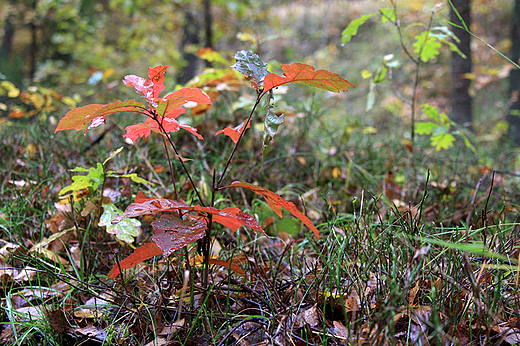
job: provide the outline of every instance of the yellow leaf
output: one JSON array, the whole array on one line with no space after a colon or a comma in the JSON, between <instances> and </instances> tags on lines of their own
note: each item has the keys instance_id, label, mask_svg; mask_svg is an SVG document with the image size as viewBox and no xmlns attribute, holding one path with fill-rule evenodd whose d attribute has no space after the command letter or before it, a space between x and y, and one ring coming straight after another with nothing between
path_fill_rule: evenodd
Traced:
<instances>
[{"instance_id":1,"label":"yellow leaf","mask_svg":"<svg viewBox=\"0 0 520 346\"><path fill-rule=\"evenodd\" d=\"M365 69L361 71L361 75L363 79L367 79L371 77L372 77L372 73Z\"/></svg>"}]
</instances>

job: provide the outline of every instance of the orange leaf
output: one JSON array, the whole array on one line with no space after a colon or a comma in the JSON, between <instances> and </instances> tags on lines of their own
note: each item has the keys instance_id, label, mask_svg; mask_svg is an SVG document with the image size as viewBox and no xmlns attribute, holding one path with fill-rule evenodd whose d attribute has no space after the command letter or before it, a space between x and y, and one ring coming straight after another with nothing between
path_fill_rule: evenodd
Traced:
<instances>
[{"instance_id":1,"label":"orange leaf","mask_svg":"<svg viewBox=\"0 0 520 346\"><path fill-rule=\"evenodd\" d=\"M176 98L198 103L204 103L212 105L213 104L209 97L203 93L200 89L188 88L183 88L175 92L166 96L165 99L172 99Z\"/></svg>"},{"instance_id":2,"label":"orange leaf","mask_svg":"<svg viewBox=\"0 0 520 346\"><path fill-rule=\"evenodd\" d=\"M260 226L254 218L250 215L242 211L238 208L234 207L229 207L222 209L218 209L211 207L205 207L197 206L193 208L195 212L205 212L213 214L213 221L221 224L235 231L241 226L243 225L247 226L251 228L256 232L258 230L265 234L264 230Z\"/></svg>"},{"instance_id":3,"label":"orange leaf","mask_svg":"<svg viewBox=\"0 0 520 346\"><path fill-rule=\"evenodd\" d=\"M55 133L62 130L74 129L78 131L84 128L86 124L92 121L91 125L87 129L101 125L103 123L106 116L114 113L123 112L134 112L143 113L145 108L143 104L134 100L128 100L124 102L118 101L111 104L92 104L74 109L66 113L66 114L60 121L55 131Z\"/></svg>"},{"instance_id":4,"label":"orange leaf","mask_svg":"<svg viewBox=\"0 0 520 346\"><path fill-rule=\"evenodd\" d=\"M133 253L129 256L115 265L109 273L108 277L113 279L117 277L120 273L120 269L127 269L133 267L138 264L146 260L155 256L162 255L163 251L153 242L149 242L135 249Z\"/></svg>"},{"instance_id":5,"label":"orange leaf","mask_svg":"<svg viewBox=\"0 0 520 346\"><path fill-rule=\"evenodd\" d=\"M265 199L269 206L278 216L282 218L282 208L284 208L301 221L314 232L315 236L319 239L319 232L315 226L312 223L309 218L302 214L292 202L285 201L282 197L275 193L271 191L261 187L252 184L239 182L233 182L230 186L222 187L222 189L226 188L235 187L240 187L248 189L259 195L262 195Z\"/></svg>"},{"instance_id":6,"label":"orange leaf","mask_svg":"<svg viewBox=\"0 0 520 346\"><path fill-rule=\"evenodd\" d=\"M334 92L346 91L350 87L356 87L354 84L344 79L336 73L333 73L326 70L319 70L315 71L313 66L297 62L289 65L282 64L282 68L284 72L284 77L273 73L267 75L264 80L264 93L278 86L289 83L295 83L307 85L323 89Z\"/></svg>"},{"instance_id":7,"label":"orange leaf","mask_svg":"<svg viewBox=\"0 0 520 346\"><path fill-rule=\"evenodd\" d=\"M146 196L143 192L139 191L134 201L136 203L141 203L151 199L153 199Z\"/></svg>"},{"instance_id":8,"label":"orange leaf","mask_svg":"<svg viewBox=\"0 0 520 346\"><path fill-rule=\"evenodd\" d=\"M224 129L225 130L220 130L216 132L216 135L223 133L227 136L230 137L235 144L237 143L239 138L241 134L244 131L244 127L245 119L242 123L237 126L233 128L229 127L229 126ZM251 120L250 120L247 125L245 129L250 128Z\"/></svg>"},{"instance_id":9,"label":"orange leaf","mask_svg":"<svg viewBox=\"0 0 520 346\"><path fill-rule=\"evenodd\" d=\"M209 213L216 216L215 221L231 228L237 225L244 225L249 227L256 231L264 232L263 230L254 218L250 215L241 211L237 208L231 208L219 209L211 207L203 207L199 205L195 206L190 206L183 202L161 198L154 199L150 199L143 201L140 197L140 202L130 204L122 215L115 217L111 222L115 224L128 217L133 217L160 212L177 210L192 211L200 214Z\"/></svg>"}]
</instances>

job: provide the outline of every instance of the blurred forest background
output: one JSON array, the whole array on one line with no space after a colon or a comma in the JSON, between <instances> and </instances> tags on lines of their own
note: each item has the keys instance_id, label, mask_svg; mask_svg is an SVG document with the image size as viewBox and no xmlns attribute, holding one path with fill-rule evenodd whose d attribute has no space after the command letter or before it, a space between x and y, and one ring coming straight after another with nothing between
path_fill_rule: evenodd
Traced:
<instances>
[{"instance_id":1,"label":"blurred forest background","mask_svg":"<svg viewBox=\"0 0 520 346\"><path fill-rule=\"evenodd\" d=\"M226 57L232 57L238 49L253 49L264 60L275 64L301 61L320 68L332 70L357 84L359 88L351 93L334 97L327 115L347 126L359 121L363 126L372 126L378 130L402 124L409 115L409 110L392 89L398 88L402 94L410 93L412 65L400 48L397 32L390 23L383 25L376 20L369 20L349 44L341 44L342 32L353 19L392 5L390 1L362 0L285 1L257 0L204 0L190 1L112 0L98 1L2 0L0 19L1 40L0 61L1 78L26 91L35 90L36 86L45 87L67 98L61 101L85 103L92 101L99 103L113 99L125 88L120 81L124 75L140 71L149 66L168 64L173 66L167 77L167 85L184 84L210 65L197 57L198 48L212 47ZM512 65L486 45L474 39L471 44L473 69L466 77L472 82L469 92L474 101L472 119L474 132L488 141L494 141L507 131L506 117L509 105L508 78ZM472 0L471 5L471 30L482 40L507 55L511 55L514 0ZM446 47L438 57L422 66L419 94L423 101L432 104L449 113L451 71L450 66L451 52ZM420 23L427 25L433 8L438 12L433 19L435 25L449 26L450 6L446 1L398 1L398 8L405 33L413 30L413 25ZM378 96L373 108L366 112L366 98L370 90L370 80L362 77L362 70L375 72L389 53L401 64L393 75L394 81L377 89ZM2 116L18 117L29 116L27 104L38 107L37 95L26 103L7 102L7 88L3 85Z\"/></svg>"}]
</instances>

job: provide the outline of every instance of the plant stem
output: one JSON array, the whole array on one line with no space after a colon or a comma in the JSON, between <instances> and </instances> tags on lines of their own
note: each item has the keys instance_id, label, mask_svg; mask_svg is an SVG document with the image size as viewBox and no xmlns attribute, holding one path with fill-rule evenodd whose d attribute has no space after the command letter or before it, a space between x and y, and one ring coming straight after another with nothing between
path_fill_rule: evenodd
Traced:
<instances>
[{"instance_id":1,"label":"plant stem","mask_svg":"<svg viewBox=\"0 0 520 346\"><path fill-rule=\"evenodd\" d=\"M249 116L244 124L244 127L240 134L239 138L235 144L232 151L229 156L225 166L214 189L215 191L219 189L232 159L244 135L247 130L247 125L250 122L255 110L258 105L264 94L260 94L257 98L255 103L251 111Z\"/></svg>"},{"instance_id":2,"label":"plant stem","mask_svg":"<svg viewBox=\"0 0 520 346\"><path fill-rule=\"evenodd\" d=\"M393 5L396 18L394 24L396 26L398 33L401 47L410 60L415 64L414 86L413 87L412 98L409 104L411 108L411 126L410 130L411 142L411 149L410 170L412 173L412 179L415 179L416 175L415 162L415 152L414 148L415 140L415 125L416 115L417 91L420 77L419 75L421 64L421 54L425 46L427 39L423 42L416 57L413 56L406 46L404 40L397 8L397 1L393 1ZM427 31L430 32L433 22L433 16L437 13L433 10L430 15L430 19L428 24Z\"/></svg>"},{"instance_id":3,"label":"plant stem","mask_svg":"<svg viewBox=\"0 0 520 346\"><path fill-rule=\"evenodd\" d=\"M172 183L174 190L174 199L177 200L178 200L178 193L176 184L175 177L172 164L166 142L166 141L163 135L163 142L169 165Z\"/></svg>"},{"instance_id":4,"label":"plant stem","mask_svg":"<svg viewBox=\"0 0 520 346\"><path fill-rule=\"evenodd\" d=\"M190 182L191 183L199 201L204 208L206 205L203 200L191 176L191 175L187 169L175 145L168 134L161 122L158 120L159 114L154 110L151 111L153 112L151 115L153 119L157 122L163 135L168 141L174 152L176 154L177 158L181 165Z\"/></svg>"}]
</instances>

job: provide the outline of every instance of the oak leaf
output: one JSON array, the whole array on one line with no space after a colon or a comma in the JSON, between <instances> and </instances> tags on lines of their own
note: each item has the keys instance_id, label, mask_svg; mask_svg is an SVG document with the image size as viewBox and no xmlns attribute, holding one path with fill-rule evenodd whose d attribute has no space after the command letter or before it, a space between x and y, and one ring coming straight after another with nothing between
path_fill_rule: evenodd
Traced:
<instances>
[{"instance_id":1,"label":"oak leaf","mask_svg":"<svg viewBox=\"0 0 520 346\"><path fill-rule=\"evenodd\" d=\"M157 245L163 252L164 256L168 256L178 249L188 245L204 236L207 226L205 222L200 220L183 220L178 216L170 214L165 214L151 224L154 230L154 234L152 238Z\"/></svg>"},{"instance_id":2,"label":"oak leaf","mask_svg":"<svg viewBox=\"0 0 520 346\"><path fill-rule=\"evenodd\" d=\"M279 195L274 192L269 190L252 184L235 181L231 185L221 188L221 189L233 187L239 187L248 189L259 195L262 195L265 199L269 207L281 218L283 217L282 213L284 208L285 209L311 229L317 238L319 239L319 232L307 216L300 212L294 203L286 201Z\"/></svg>"},{"instance_id":3,"label":"oak leaf","mask_svg":"<svg viewBox=\"0 0 520 346\"><path fill-rule=\"evenodd\" d=\"M204 214L208 213L215 215L214 221L232 229L238 225L242 225L250 227L255 231L265 232L263 230L254 218L250 215L241 211L237 208L231 208L219 209L212 207L204 207L199 205L195 206L191 206L181 201L171 200L162 198L143 200L140 196L140 203L133 203L128 206L123 214L117 217L113 218L112 223L117 223L128 217L133 217L160 212L179 210Z\"/></svg>"},{"instance_id":4,"label":"oak leaf","mask_svg":"<svg viewBox=\"0 0 520 346\"><path fill-rule=\"evenodd\" d=\"M289 65L282 64L282 68L284 72L284 77L270 72L264 79L264 93L278 86L290 83L295 83L302 84L319 88L334 92L346 91L350 87L355 87L355 85L339 76L338 74L330 72L326 70L319 70L315 71L313 66L297 62Z\"/></svg>"},{"instance_id":5,"label":"oak leaf","mask_svg":"<svg viewBox=\"0 0 520 346\"><path fill-rule=\"evenodd\" d=\"M229 126L222 130L217 131L216 134L217 135L221 133L231 138L232 141L236 144L238 141L242 132L246 129L250 128L251 121L250 119L248 123L244 130L244 128L244 127L245 119L242 123L235 127L229 127Z\"/></svg>"},{"instance_id":6,"label":"oak leaf","mask_svg":"<svg viewBox=\"0 0 520 346\"><path fill-rule=\"evenodd\" d=\"M120 273L120 269L127 269L133 267L138 264L146 260L155 256L162 255L163 251L153 242L149 242L135 249L133 253L129 256L115 265L109 273L108 277L113 279L117 277Z\"/></svg>"},{"instance_id":7,"label":"oak leaf","mask_svg":"<svg viewBox=\"0 0 520 346\"><path fill-rule=\"evenodd\" d=\"M55 133L62 130L74 129L78 131L83 129L90 121L91 125L87 128L87 132L91 128L96 127L104 123L105 117L108 115L120 112L133 112L144 113L145 109L143 104L134 100L128 100L124 102L118 101L113 103L104 105L105 104L92 104L74 109L66 113L66 114L60 121L55 131Z\"/></svg>"}]
</instances>

